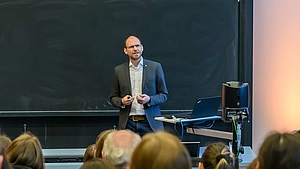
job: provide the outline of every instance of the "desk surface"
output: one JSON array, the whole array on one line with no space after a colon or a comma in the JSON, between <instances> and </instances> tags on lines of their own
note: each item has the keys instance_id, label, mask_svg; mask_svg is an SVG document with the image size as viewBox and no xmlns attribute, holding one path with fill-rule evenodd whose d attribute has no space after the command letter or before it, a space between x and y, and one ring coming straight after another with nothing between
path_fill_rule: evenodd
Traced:
<instances>
[{"instance_id":1,"label":"desk surface","mask_svg":"<svg viewBox=\"0 0 300 169\"><path fill-rule=\"evenodd\" d=\"M79 163L45 163L45 169L79 169L82 165L84 163L80 162L77 162Z\"/></svg>"},{"instance_id":2,"label":"desk surface","mask_svg":"<svg viewBox=\"0 0 300 169\"><path fill-rule=\"evenodd\" d=\"M253 151L250 146L244 146L244 154L241 154L242 162L240 162L240 166L243 167L245 167L249 165L256 157L256 155Z\"/></svg>"},{"instance_id":3,"label":"desk surface","mask_svg":"<svg viewBox=\"0 0 300 169\"><path fill-rule=\"evenodd\" d=\"M83 157L85 152L86 148L72 148L70 149L44 149L42 150L44 158L59 158L66 157L68 158L73 157L77 158L78 157Z\"/></svg>"},{"instance_id":4,"label":"desk surface","mask_svg":"<svg viewBox=\"0 0 300 169\"><path fill-rule=\"evenodd\" d=\"M167 119L163 117L155 117L155 120L157 120L165 122L174 124L181 123L189 123L205 121L210 120L221 120L221 117L219 116L212 116L214 117L206 118L201 118L189 119L177 118L171 119ZM253 151L250 146L244 146L244 154L241 154L242 161L239 163L239 167L240 169L244 169L256 158L256 154ZM219 131L219 133L216 134L219 136L221 132L222 136L226 134L226 138L225 135L224 138L229 139L233 138L232 137L232 133ZM207 131L204 129L196 129L202 132L204 131L212 133L212 137L214 137L216 131L211 130ZM191 169L198 169L198 167L194 167ZM195 129L193 129L193 132L195 132ZM219 138L223 138L223 137L217 137ZM196 134L198 133L193 133ZM200 152L199 154L201 154Z\"/></svg>"},{"instance_id":5,"label":"desk surface","mask_svg":"<svg viewBox=\"0 0 300 169\"><path fill-rule=\"evenodd\" d=\"M185 123L183 124L187 123L200 122L204 122L208 120L221 120L221 116L209 116L211 117L195 118L191 119L181 118L177 118L169 119L162 117L155 117L154 119L156 120L165 122L170 123L176 124L177 123Z\"/></svg>"}]
</instances>

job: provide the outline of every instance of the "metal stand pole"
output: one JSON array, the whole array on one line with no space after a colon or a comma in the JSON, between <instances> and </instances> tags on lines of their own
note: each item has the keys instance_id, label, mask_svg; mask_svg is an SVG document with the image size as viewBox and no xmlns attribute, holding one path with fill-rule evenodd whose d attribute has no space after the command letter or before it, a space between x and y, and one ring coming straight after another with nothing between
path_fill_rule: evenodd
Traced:
<instances>
[{"instance_id":1,"label":"metal stand pole","mask_svg":"<svg viewBox=\"0 0 300 169\"><path fill-rule=\"evenodd\" d=\"M232 151L234 155L234 165L235 169L239 169L239 159L238 155L239 157L238 153L239 155L238 144L237 134L237 130L236 125L234 120L232 123L232 126L233 137L232 144Z\"/></svg>"}]
</instances>

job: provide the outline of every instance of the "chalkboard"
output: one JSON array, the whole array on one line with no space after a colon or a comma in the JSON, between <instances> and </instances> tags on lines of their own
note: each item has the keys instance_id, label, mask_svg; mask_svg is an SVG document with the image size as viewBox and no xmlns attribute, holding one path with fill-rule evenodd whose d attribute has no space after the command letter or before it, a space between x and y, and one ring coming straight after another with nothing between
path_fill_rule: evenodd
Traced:
<instances>
[{"instance_id":1,"label":"chalkboard","mask_svg":"<svg viewBox=\"0 0 300 169\"><path fill-rule=\"evenodd\" d=\"M221 95L221 86L223 82L237 80L238 60L237 52L238 46L238 15L237 0L75 0L46 1L36 0L22 0L18 1L0 0L0 110L6 111L15 110L46 110L111 110L115 109L109 102L110 87L114 66L126 62L128 58L123 52L123 44L126 37L130 35L135 35L141 38L144 48L143 58L150 59L162 63L169 92L169 100L161 106L163 110L187 110L191 109L197 97Z\"/></svg>"}]
</instances>

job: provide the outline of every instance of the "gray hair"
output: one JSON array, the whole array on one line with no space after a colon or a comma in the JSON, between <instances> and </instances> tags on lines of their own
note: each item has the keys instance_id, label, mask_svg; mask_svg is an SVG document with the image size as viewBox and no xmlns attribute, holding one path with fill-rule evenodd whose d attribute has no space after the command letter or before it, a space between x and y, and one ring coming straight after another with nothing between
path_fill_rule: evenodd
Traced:
<instances>
[{"instance_id":1,"label":"gray hair","mask_svg":"<svg viewBox=\"0 0 300 169\"><path fill-rule=\"evenodd\" d=\"M104 153L104 158L109 161L113 164L117 166L126 165L130 161L132 154L134 150L141 140L141 137L137 134L129 130L120 130L118 131L114 131L108 135L104 142L103 148L102 152Z\"/></svg>"}]
</instances>

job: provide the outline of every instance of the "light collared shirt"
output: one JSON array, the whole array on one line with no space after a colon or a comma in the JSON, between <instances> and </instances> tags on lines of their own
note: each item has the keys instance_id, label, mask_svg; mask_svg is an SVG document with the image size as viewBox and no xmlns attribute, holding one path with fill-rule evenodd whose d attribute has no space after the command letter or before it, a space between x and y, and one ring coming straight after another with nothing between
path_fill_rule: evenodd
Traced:
<instances>
[{"instance_id":1,"label":"light collared shirt","mask_svg":"<svg viewBox=\"0 0 300 169\"><path fill-rule=\"evenodd\" d=\"M132 97L136 98L133 100L131 107L130 115L145 115L145 113L143 105L138 103L136 97L137 96L142 94L142 87L143 69L143 57L141 57L141 59L137 67L135 66L130 62L129 63L130 76L132 93Z\"/></svg>"}]
</instances>

